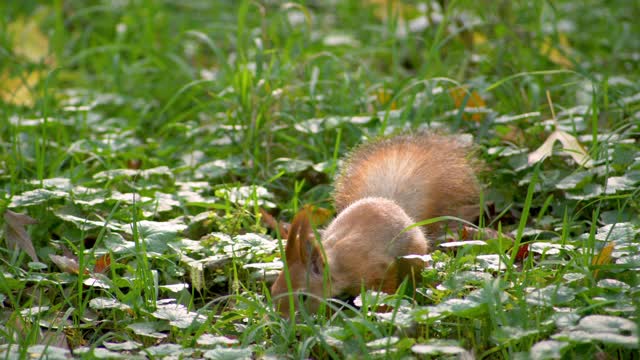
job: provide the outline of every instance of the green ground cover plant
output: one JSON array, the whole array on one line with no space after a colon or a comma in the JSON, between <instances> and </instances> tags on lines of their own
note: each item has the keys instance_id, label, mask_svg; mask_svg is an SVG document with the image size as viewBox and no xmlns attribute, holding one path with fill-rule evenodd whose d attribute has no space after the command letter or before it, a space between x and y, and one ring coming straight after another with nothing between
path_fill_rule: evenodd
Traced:
<instances>
[{"instance_id":1,"label":"green ground cover plant","mask_svg":"<svg viewBox=\"0 0 640 360\"><path fill-rule=\"evenodd\" d=\"M640 21L640 5L627 0L547 1L203 1L125 0L121 1L30 0L0 3L0 251L0 358L116 358L137 359L338 358L623 359L638 358L640 302ZM395 295L367 291L351 301L331 300L326 305L342 309L322 317L303 313L295 320L285 319L273 309L268 287L282 267L280 233L264 224L266 214L286 223L304 206L312 206L323 215L332 214L331 180L340 168L340 158L358 143L377 136L419 130L448 131L472 141L483 165L483 216L463 234L453 234L430 255L415 290L403 286Z\"/></svg>"}]
</instances>

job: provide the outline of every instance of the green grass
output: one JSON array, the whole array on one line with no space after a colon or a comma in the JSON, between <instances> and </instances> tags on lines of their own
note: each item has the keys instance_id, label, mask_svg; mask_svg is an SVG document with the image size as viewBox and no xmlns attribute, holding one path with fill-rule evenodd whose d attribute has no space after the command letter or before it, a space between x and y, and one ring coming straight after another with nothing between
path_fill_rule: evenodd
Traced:
<instances>
[{"instance_id":1,"label":"green grass","mask_svg":"<svg viewBox=\"0 0 640 360\"><path fill-rule=\"evenodd\" d=\"M25 226L39 261L8 245L14 223L5 214L0 261L0 353L2 358L61 357L67 352L78 358L112 356L161 358L166 355L217 358L260 357L323 358L431 358L467 352L477 358L582 358L586 353L601 358L637 358L640 281L640 189L640 39L640 7L629 1L478 1L404 2L400 10L366 1L251 2L247 1L11 1L0 4L0 199L0 214L10 210L38 220ZM332 299L327 306L343 310L317 317L302 313L295 322L281 318L273 309L268 290L280 258L278 235L261 224L260 207L288 222L304 204L331 209L331 181L343 157L355 144L378 135L432 127L472 135L482 164L485 212L479 227L497 230L483 245L436 249L413 298L409 288L387 296L365 291L354 304ZM595 163L585 169L555 147L554 155L535 166L527 164L528 157L557 127L576 137ZM425 14L438 21L423 29L411 29ZM477 95L486 104L477 118L463 108L477 106ZM458 85L468 87L457 100L451 94ZM519 247L528 245L529 256L516 257ZM383 303L394 310L378 312Z\"/></svg>"}]
</instances>

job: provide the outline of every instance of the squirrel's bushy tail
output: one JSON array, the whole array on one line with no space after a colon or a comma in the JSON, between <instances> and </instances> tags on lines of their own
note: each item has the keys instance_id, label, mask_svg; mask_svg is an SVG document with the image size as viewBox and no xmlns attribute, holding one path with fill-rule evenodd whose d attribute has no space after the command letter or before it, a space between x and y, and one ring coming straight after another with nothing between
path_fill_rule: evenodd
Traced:
<instances>
[{"instance_id":1,"label":"squirrel's bushy tail","mask_svg":"<svg viewBox=\"0 0 640 360\"><path fill-rule=\"evenodd\" d=\"M381 197L393 200L416 222L439 216L450 215L470 220L478 216L479 185L475 175L474 166L468 156L470 148L451 136L432 134L416 134L381 139L363 144L355 149L346 160L336 181L334 195L336 210L340 212L352 203L366 197ZM439 225L426 226L429 232L438 232Z\"/></svg>"}]
</instances>

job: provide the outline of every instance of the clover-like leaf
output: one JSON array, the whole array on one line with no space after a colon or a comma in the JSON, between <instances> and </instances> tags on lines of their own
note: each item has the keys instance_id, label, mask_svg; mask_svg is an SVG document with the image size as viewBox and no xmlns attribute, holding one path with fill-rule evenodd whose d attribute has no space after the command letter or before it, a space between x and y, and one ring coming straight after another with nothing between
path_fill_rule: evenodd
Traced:
<instances>
[{"instance_id":1,"label":"clover-like leaf","mask_svg":"<svg viewBox=\"0 0 640 360\"><path fill-rule=\"evenodd\" d=\"M555 339L564 340L580 343L589 343L596 342L613 345L617 345L629 348L638 348L639 344L638 331L637 324L631 320L619 317L607 315L590 315L583 318L579 321L578 325L558 334L551 336Z\"/></svg>"},{"instance_id":2,"label":"clover-like leaf","mask_svg":"<svg viewBox=\"0 0 640 360\"><path fill-rule=\"evenodd\" d=\"M411 351L417 354L424 355L457 355L466 353L466 350L460 346L457 342L453 341L441 340L435 340L422 344L416 344L411 347Z\"/></svg>"},{"instance_id":3,"label":"clover-like leaf","mask_svg":"<svg viewBox=\"0 0 640 360\"><path fill-rule=\"evenodd\" d=\"M24 192L19 195L13 197L9 207L13 208L18 207L25 207L37 205L44 203L44 202L62 199L68 197L68 193L63 191L55 190L50 190L42 188Z\"/></svg>"},{"instance_id":4,"label":"clover-like leaf","mask_svg":"<svg viewBox=\"0 0 640 360\"><path fill-rule=\"evenodd\" d=\"M159 306L158 305L158 309L151 315L159 319L163 319L168 320L170 324L179 328L183 329L188 327L195 323L200 323L207 319L203 316L195 312L190 312L182 305L167 304L169 305Z\"/></svg>"},{"instance_id":5,"label":"clover-like leaf","mask_svg":"<svg viewBox=\"0 0 640 360\"><path fill-rule=\"evenodd\" d=\"M531 305L544 306L549 306L563 304L572 301L575 297L576 291L573 289L563 285L552 285L539 289L533 289L526 297L526 302Z\"/></svg>"},{"instance_id":6,"label":"clover-like leaf","mask_svg":"<svg viewBox=\"0 0 640 360\"><path fill-rule=\"evenodd\" d=\"M533 345L529 353L532 360L560 359L562 355L562 350L568 346L569 344L566 342L557 341L553 340L543 340Z\"/></svg>"},{"instance_id":7,"label":"clover-like leaf","mask_svg":"<svg viewBox=\"0 0 640 360\"><path fill-rule=\"evenodd\" d=\"M135 341L113 342L104 341L103 344L107 349L115 351L130 351L138 349L143 346L142 345L142 344Z\"/></svg>"},{"instance_id":8,"label":"clover-like leaf","mask_svg":"<svg viewBox=\"0 0 640 360\"><path fill-rule=\"evenodd\" d=\"M131 309L131 307L116 300L111 298L97 297L90 300L89 305L92 309L98 310L111 309L117 309L127 311Z\"/></svg>"},{"instance_id":9,"label":"clover-like leaf","mask_svg":"<svg viewBox=\"0 0 640 360\"><path fill-rule=\"evenodd\" d=\"M127 328L131 329L134 333L139 335L144 336L150 337L158 339L163 339L167 337L167 334L159 332L161 331L168 330L162 322L157 321L155 322L144 322L134 323L127 326Z\"/></svg>"},{"instance_id":10,"label":"clover-like leaf","mask_svg":"<svg viewBox=\"0 0 640 360\"><path fill-rule=\"evenodd\" d=\"M288 174L294 174L299 173L313 166L313 162L307 160L284 158L279 158L274 160L274 166L277 171L282 171Z\"/></svg>"},{"instance_id":11,"label":"clover-like leaf","mask_svg":"<svg viewBox=\"0 0 640 360\"><path fill-rule=\"evenodd\" d=\"M193 351L193 349L186 349L181 346L177 344L168 343L166 344L161 344L154 346L146 348L145 351L153 357L151 358L160 358L170 356L180 358L186 357L190 355Z\"/></svg>"},{"instance_id":12,"label":"clover-like leaf","mask_svg":"<svg viewBox=\"0 0 640 360\"><path fill-rule=\"evenodd\" d=\"M36 345L33 345L28 348L27 351L29 353L29 357L33 359L41 359L62 360L70 359L71 355L70 350L55 346L47 344L40 344Z\"/></svg>"},{"instance_id":13,"label":"clover-like leaf","mask_svg":"<svg viewBox=\"0 0 640 360\"><path fill-rule=\"evenodd\" d=\"M234 348L218 347L214 349L210 350L203 353L203 357L206 359L221 360L250 360L252 357L252 353L251 349L247 348Z\"/></svg>"},{"instance_id":14,"label":"clover-like leaf","mask_svg":"<svg viewBox=\"0 0 640 360\"><path fill-rule=\"evenodd\" d=\"M197 340L197 344L201 346L220 345L230 346L238 343L239 341L235 339L224 336L216 336L209 334L202 334Z\"/></svg>"}]
</instances>

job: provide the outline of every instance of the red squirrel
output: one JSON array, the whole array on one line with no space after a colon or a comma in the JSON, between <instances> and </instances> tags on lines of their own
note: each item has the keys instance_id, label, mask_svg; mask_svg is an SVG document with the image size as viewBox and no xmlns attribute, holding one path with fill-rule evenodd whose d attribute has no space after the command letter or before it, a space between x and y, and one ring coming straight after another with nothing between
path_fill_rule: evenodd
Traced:
<instances>
[{"instance_id":1,"label":"red squirrel","mask_svg":"<svg viewBox=\"0 0 640 360\"><path fill-rule=\"evenodd\" d=\"M371 141L358 146L347 158L336 180L333 195L337 216L321 233L321 242L316 241L307 212L301 211L294 219L289 232L284 256L287 261L292 291L309 295L304 301L306 310L314 312L322 299L340 295L353 296L359 294L362 288L393 293L407 275L420 273L421 261L409 263L398 258L412 254L423 255L430 252L429 238L442 232L443 223L436 223L404 230L417 222L440 216L449 215L472 221L479 213L479 185L475 175L473 162L469 157L469 148L451 136L424 133L413 135L403 135ZM271 293L275 304L283 315L289 315L289 301L286 275L283 269L272 286ZM295 306L300 306L295 296Z\"/></svg>"}]
</instances>

